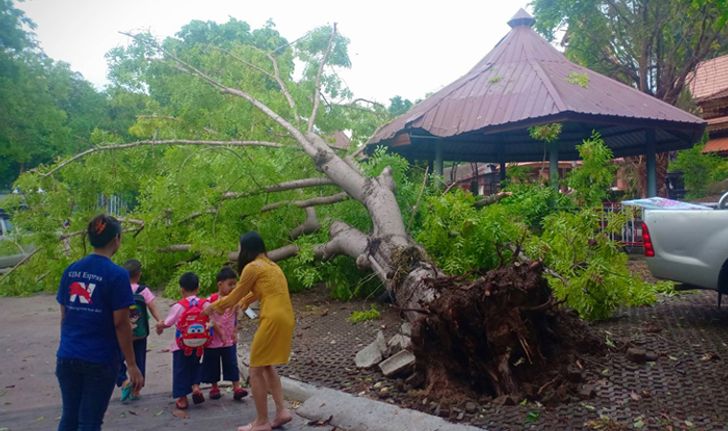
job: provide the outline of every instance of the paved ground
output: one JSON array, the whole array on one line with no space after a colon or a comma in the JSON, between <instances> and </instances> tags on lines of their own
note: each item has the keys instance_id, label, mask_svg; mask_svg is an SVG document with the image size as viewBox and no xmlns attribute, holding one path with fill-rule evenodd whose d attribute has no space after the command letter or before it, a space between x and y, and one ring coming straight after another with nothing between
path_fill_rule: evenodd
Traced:
<instances>
[{"instance_id":1,"label":"paved ground","mask_svg":"<svg viewBox=\"0 0 728 431\"><path fill-rule=\"evenodd\" d=\"M613 319L593 325L595 329L617 346L595 367L599 372L596 396L587 400L576 400L554 407L544 407L531 402L508 407L479 402L476 412L465 416L464 421L496 430L529 429L561 430L566 429L621 430L634 429L673 430L728 430L728 320L728 306L717 310L714 292L699 292L667 299L652 307L622 310ZM342 303L328 300L323 292L294 295L298 320L293 359L282 371L289 376L400 405L418 401L411 407L430 412L416 394L411 394L401 380L386 379L374 371L357 371L352 362L353 353L373 339L377 329L389 334L399 325L396 313L384 309L382 320L353 325L345 320L353 309L369 308L359 303ZM59 313L53 297L46 295L27 298L0 298L0 430L49 430L55 427L59 414L59 393L53 372L54 356L57 344ZM172 333L168 331L164 338L153 335L150 339L148 358L148 384L143 393L146 397L136 404L122 405L115 394L106 418L106 430L159 430L210 425L225 429L249 422L253 415L252 402L235 403L228 397L190 409L188 418L175 417L170 395L170 354L166 351ZM626 359L624 352L629 346L642 348L659 356L656 362L636 364ZM305 420L298 418L289 430L328 430L332 427L308 427ZM252 324L248 322L244 325L242 341L251 334ZM391 396L381 397L384 387Z\"/></svg>"},{"instance_id":2,"label":"paved ground","mask_svg":"<svg viewBox=\"0 0 728 431\"><path fill-rule=\"evenodd\" d=\"M45 295L25 298L0 298L0 387L0 430L53 430L57 425L60 414L60 394L54 374L55 356L58 340L60 315L54 297ZM221 400L208 400L202 405L191 407L185 416L175 410L171 396L171 354L165 350L171 341L172 331L168 331L160 337L151 335L148 348L147 384L142 393L143 399L128 405L121 404L118 399L120 393L115 392L105 418L104 430L161 430L176 429L182 426L192 429L223 429L234 429L251 421L255 415L252 399L240 403L233 401L229 394L225 394ZM315 427L306 425L306 420L296 416L295 421L284 429L291 430L327 430L332 427Z\"/></svg>"},{"instance_id":3,"label":"paved ground","mask_svg":"<svg viewBox=\"0 0 728 431\"><path fill-rule=\"evenodd\" d=\"M413 390L401 379L387 379L375 370L356 370L352 359L357 351L374 339L377 331L381 329L390 337L401 321L393 310L380 305L383 319L353 325L346 320L352 310L370 307L359 302L343 303L328 299L324 291L313 290L293 296L298 321L291 362L281 370L283 375L433 414L438 412L451 420L487 427L496 430L533 429L555 430L568 429L618 430L635 429L670 430L728 430L728 306L717 309L715 292L696 291L671 298L663 298L655 306L620 310L612 319L592 325L599 335L615 346L607 356L597 358L591 369L598 374L587 376L596 383L594 397L585 400L575 397L562 405L547 407L525 401L516 405L499 406L484 400L477 400L477 410L460 415L466 406L458 405L445 413L437 407L450 401L428 399L421 391ZM658 354L658 361L638 364L627 359L625 353L630 346ZM244 322L242 334L252 334L253 328L250 322Z\"/></svg>"}]
</instances>

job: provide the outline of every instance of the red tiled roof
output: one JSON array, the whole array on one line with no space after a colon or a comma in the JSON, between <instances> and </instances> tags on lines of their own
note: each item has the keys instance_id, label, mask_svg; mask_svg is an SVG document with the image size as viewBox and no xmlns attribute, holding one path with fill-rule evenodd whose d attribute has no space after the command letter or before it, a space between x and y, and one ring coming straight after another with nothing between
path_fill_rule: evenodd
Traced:
<instances>
[{"instance_id":1,"label":"red tiled roof","mask_svg":"<svg viewBox=\"0 0 728 431\"><path fill-rule=\"evenodd\" d=\"M728 130L728 116L724 116L722 117L718 117L712 118L707 120L709 133L711 133L719 131Z\"/></svg>"},{"instance_id":2,"label":"red tiled roof","mask_svg":"<svg viewBox=\"0 0 728 431\"><path fill-rule=\"evenodd\" d=\"M709 140L704 147L702 151L704 153L711 153L724 152L728 151L728 137L724 137L722 138L718 138Z\"/></svg>"},{"instance_id":3,"label":"red tiled roof","mask_svg":"<svg viewBox=\"0 0 728 431\"><path fill-rule=\"evenodd\" d=\"M714 98L728 96L728 55L724 55L713 59L702 62L697 66L694 74L690 82L690 90L696 102L699 102Z\"/></svg>"}]
</instances>

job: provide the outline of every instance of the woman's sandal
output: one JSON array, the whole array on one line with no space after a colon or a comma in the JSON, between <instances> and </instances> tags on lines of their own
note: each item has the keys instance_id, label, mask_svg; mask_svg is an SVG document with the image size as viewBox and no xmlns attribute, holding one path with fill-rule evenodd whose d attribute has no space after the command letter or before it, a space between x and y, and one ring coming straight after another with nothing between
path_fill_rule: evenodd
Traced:
<instances>
[{"instance_id":1,"label":"woman's sandal","mask_svg":"<svg viewBox=\"0 0 728 431\"><path fill-rule=\"evenodd\" d=\"M237 431L271 431L272 429L271 425L269 423L262 425L255 425L251 422L249 425L243 426L237 428Z\"/></svg>"},{"instance_id":2,"label":"woman's sandal","mask_svg":"<svg viewBox=\"0 0 728 431\"><path fill-rule=\"evenodd\" d=\"M187 399L186 398L182 400L178 399L175 402L175 407L180 410L186 410L189 406Z\"/></svg>"},{"instance_id":3,"label":"woman's sandal","mask_svg":"<svg viewBox=\"0 0 728 431\"><path fill-rule=\"evenodd\" d=\"M274 429L279 428L292 421L292 416L289 414L287 417L279 418L274 419L271 424L271 428Z\"/></svg>"}]
</instances>

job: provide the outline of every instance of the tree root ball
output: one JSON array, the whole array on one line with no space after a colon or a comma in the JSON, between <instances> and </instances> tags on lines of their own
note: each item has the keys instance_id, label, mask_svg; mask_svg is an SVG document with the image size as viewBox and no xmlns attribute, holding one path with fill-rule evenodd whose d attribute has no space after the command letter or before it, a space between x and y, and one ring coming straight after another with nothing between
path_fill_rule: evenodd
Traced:
<instances>
[{"instance_id":1,"label":"tree root ball","mask_svg":"<svg viewBox=\"0 0 728 431\"><path fill-rule=\"evenodd\" d=\"M569 395L577 393L584 363L579 356L597 354L606 351L603 343L576 315L559 307L551 293L539 262L513 264L493 270L474 281L451 277L441 277L427 281L438 293L437 298L427 305L428 312L413 324L413 348L417 361L417 371L425 377L428 393L448 394L474 392L495 397L511 396L546 402L559 402Z\"/></svg>"}]
</instances>

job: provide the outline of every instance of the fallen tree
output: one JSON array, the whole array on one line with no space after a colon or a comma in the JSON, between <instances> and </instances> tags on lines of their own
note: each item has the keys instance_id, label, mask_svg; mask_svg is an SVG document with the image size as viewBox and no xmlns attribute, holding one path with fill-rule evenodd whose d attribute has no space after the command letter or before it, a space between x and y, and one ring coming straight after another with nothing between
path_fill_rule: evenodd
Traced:
<instances>
[{"instance_id":1,"label":"fallen tree","mask_svg":"<svg viewBox=\"0 0 728 431\"><path fill-rule=\"evenodd\" d=\"M128 144L104 144L21 179L19 185L28 191L28 203L41 211L42 203L49 203L49 193L34 191L56 189L66 197L66 209L31 215L46 232L53 231L67 216L82 224L73 195L54 178L83 159L124 151L136 151L134 158L141 158L162 146L174 146L161 156L179 162L178 172L163 173L178 182L146 180L140 208L152 214L144 221L144 234L154 231L163 232L146 248L149 258L189 271L203 255L219 265L237 255L221 246L219 238L234 242L236 229L257 227L244 221L255 214L305 210L305 219L294 227L280 222L280 238L303 240L323 227L314 208L323 205L361 205L368 219L356 226L343 220L325 220L329 239L307 251L322 262L344 255L355 261L357 269L374 273L406 320L413 323L413 349L418 359L418 367L430 389L467 386L496 395L511 394L543 395L547 389L533 389L545 364L560 362L582 347L575 335L588 339L588 330L574 332L573 317L565 324L543 274L541 262L519 262L520 251L498 251L501 268L470 281L446 276L408 231L397 194L396 170L389 166L366 165L375 175L367 174L355 155L345 156L332 149L319 126L323 95L333 78L324 73L331 58L344 55L345 40L338 35L335 27L315 31L305 56L309 63L303 82L293 88L292 66L280 67L276 50L261 53L259 47L243 51L271 63L272 71L256 65L249 73L266 79L266 91L276 93L278 98L268 96L268 103L248 90L238 88L178 55L173 49L181 43L175 40L161 46L145 35L132 35L146 65L149 59L173 65L175 72L202 86L193 90L199 93L209 92L255 109L257 117L249 125L256 135L247 140L209 140L209 147L227 152L224 166L214 167L222 177L251 153L233 151L232 147L256 147L258 151L276 151L279 156L267 162L271 170L281 168L277 164L301 165L300 149L306 155L312 168L305 172L307 177L270 184L246 171L251 164L240 163L241 177L249 179L247 191L233 191L227 183L222 194L214 176L203 179L216 193L204 193L205 187L197 184L200 196L175 193L174 186L192 180L185 170L204 168L205 160L196 158L200 153L181 153L175 149L205 146L204 139L144 139ZM179 230L196 239L202 237L189 226L201 220L211 220L206 243L171 242ZM122 175L108 177L108 165L96 171L74 171L74 176L83 175L107 181L135 181ZM293 242L270 252L272 257L279 259L303 254L306 249ZM231 212L227 204L254 198L259 199L248 213L241 213L242 205ZM132 238L126 239L129 256L144 249ZM271 193L296 193L297 198L268 201ZM226 216L241 219L240 223L219 227L216 221ZM146 117L139 122L147 126L163 116ZM184 213L166 208L174 198ZM318 195L300 195L303 190L318 189ZM155 198L154 191L164 192L167 200ZM321 192L322 186L339 190L335 193ZM263 136L279 136L281 142L272 142ZM148 84L160 80L157 70ZM155 122L153 134L160 133L160 123ZM121 164L112 166L130 175ZM419 208L421 192L412 208ZM84 210L89 213L96 210L92 205ZM517 244L522 238L509 238ZM308 116L300 115L309 107ZM324 109L335 110L329 103ZM508 243L508 237L497 242Z\"/></svg>"}]
</instances>

